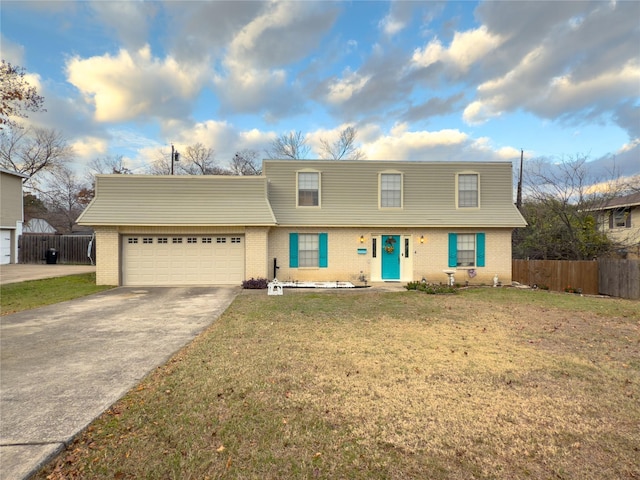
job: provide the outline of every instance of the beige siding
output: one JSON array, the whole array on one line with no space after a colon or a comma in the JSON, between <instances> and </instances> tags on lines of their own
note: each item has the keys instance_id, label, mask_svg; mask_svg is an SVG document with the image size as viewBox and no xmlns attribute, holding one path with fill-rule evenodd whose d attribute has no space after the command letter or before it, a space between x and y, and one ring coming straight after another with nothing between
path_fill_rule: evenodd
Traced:
<instances>
[{"instance_id":1,"label":"beige siding","mask_svg":"<svg viewBox=\"0 0 640 480\"><path fill-rule=\"evenodd\" d=\"M23 208L22 177L2 172L0 172L0 227L16 229L16 222L23 222Z\"/></svg>"},{"instance_id":2,"label":"beige siding","mask_svg":"<svg viewBox=\"0 0 640 480\"><path fill-rule=\"evenodd\" d=\"M85 225L192 225L196 226L217 225L274 225L275 219L266 196L267 180L263 177L199 176L155 176L133 175L97 175L96 180L96 197L79 218L78 223Z\"/></svg>"},{"instance_id":3,"label":"beige siding","mask_svg":"<svg viewBox=\"0 0 640 480\"><path fill-rule=\"evenodd\" d=\"M513 204L512 173L511 163L451 162L441 162L313 161L264 161L263 172L269 179L269 198L279 225L322 226L422 226L437 227L448 226L471 227L511 227L524 226L525 222ZM296 207L296 171L306 168L316 169L322 173L321 208ZM379 172L396 171L403 173L403 209L379 209ZM480 208L466 209L456 209L456 173L475 171L480 175Z\"/></svg>"}]
</instances>

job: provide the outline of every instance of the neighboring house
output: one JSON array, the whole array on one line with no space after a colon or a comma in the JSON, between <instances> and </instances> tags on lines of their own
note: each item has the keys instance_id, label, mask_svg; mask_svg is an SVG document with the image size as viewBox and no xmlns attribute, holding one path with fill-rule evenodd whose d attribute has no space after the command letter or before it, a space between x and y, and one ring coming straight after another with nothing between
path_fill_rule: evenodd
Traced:
<instances>
[{"instance_id":1,"label":"neighboring house","mask_svg":"<svg viewBox=\"0 0 640 480\"><path fill-rule=\"evenodd\" d=\"M23 225L23 234L37 234L52 235L57 233L57 230L52 226L44 219L36 218L32 218Z\"/></svg>"},{"instance_id":2,"label":"neighboring house","mask_svg":"<svg viewBox=\"0 0 640 480\"><path fill-rule=\"evenodd\" d=\"M608 200L600 209L600 225L602 230L607 233L610 239L619 245L619 252L622 256L632 258L640 258L640 192Z\"/></svg>"},{"instance_id":3,"label":"neighboring house","mask_svg":"<svg viewBox=\"0 0 640 480\"><path fill-rule=\"evenodd\" d=\"M30 177L27 175L0 168L0 264L18 263L18 239L22 232L23 216L23 180Z\"/></svg>"},{"instance_id":4,"label":"neighboring house","mask_svg":"<svg viewBox=\"0 0 640 480\"><path fill-rule=\"evenodd\" d=\"M97 252L97 283L121 285L165 285L240 284L242 280L260 277L285 281L341 281L362 282L426 280L430 282L446 282L448 277L442 270L455 270L458 283L490 284L495 274L504 284L511 281L511 230L527 225L512 201L512 163L500 162L313 161L309 160L264 160L261 177L97 175L95 197L77 222L95 228Z\"/></svg>"}]
</instances>

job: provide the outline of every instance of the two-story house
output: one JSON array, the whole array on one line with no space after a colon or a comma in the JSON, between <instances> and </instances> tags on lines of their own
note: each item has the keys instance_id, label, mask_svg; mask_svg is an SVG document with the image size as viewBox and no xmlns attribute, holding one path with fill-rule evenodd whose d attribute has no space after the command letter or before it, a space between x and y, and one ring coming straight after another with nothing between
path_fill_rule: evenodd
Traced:
<instances>
[{"instance_id":1,"label":"two-story house","mask_svg":"<svg viewBox=\"0 0 640 480\"><path fill-rule=\"evenodd\" d=\"M0 168L0 264L18 263L18 239L22 232L22 228L24 216L23 211L23 180L30 177L27 175Z\"/></svg>"},{"instance_id":2,"label":"two-story house","mask_svg":"<svg viewBox=\"0 0 640 480\"><path fill-rule=\"evenodd\" d=\"M433 283L448 280L444 270L456 270L456 282L473 284L490 283L496 274L505 283L511 282L511 233L514 228L527 225L513 204L512 167L509 162L440 162L265 160L261 177L97 175L96 196L77 222L96 229L97 283L120 285L171 285L240 284L242 280L259 277L287 281L340 281L363 282L426 280Z\"/></svg>"},{"instance_id":3,"label":"two-story house","mask_svg":"<svg viewBox=\"0 0 640 480\"><path fill-rule=\"evenodd\" d=\"M630 258L640 258L640 192L614 198L608 201L598 209L600 216L600 228L617 245L619 253L625 257Z\"/></svg>"}]
</instances>

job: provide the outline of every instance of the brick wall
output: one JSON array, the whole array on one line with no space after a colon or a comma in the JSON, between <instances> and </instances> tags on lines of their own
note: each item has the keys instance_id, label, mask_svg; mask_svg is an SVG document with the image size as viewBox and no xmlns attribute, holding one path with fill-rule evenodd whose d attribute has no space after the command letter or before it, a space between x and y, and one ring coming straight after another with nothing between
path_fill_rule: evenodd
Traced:
<instances>
[{"instance_id":1,"label":"brick wall","mask_svg":"<svg viewBox=\"0 0 640 480\"><path fill-rule=\"evenodd\" d=\"M282 281L350 281L358 284L362 275L370 282L381 281L381 235L400 235L401 263L401 282L424 279L430 282L446 282L448 278L442 271L448 269L448 234L453 230L439 229L420 229L395 231L388 229L369 230L360 228L342 229L312 228L275 228L269 235L269 259L271 264L276 257L280 268L276 276ZM491 284L496 273L503 284L511 283L511 228L492 231L486 231L486 260L485 267L476 267L474 278L469 275L469 269L459 268L455 274L456 282L463 283L467 281L471 284ZM289 232L306 233L328 233L328 268L289 268ZM372 257L372 238L377 238L377 258ZM454 229L455 233L475 233L483 230L473 229ZM404 257L405 238L409 240L409 257ZM358 248L366 248L366 254L358 254ZM360 243L361 235L364 239L364 243Z\"/></svg>"},{"instance_id":2,"label":"brick wall","mask_svg":"<svg viewBox=\"0 0 640 480\"><path fill-rule=\"evenodd\" d=\"M96 283L99 285L119 285L119 235L117 227L95 227L96 241Z\"/></svg>"},{"instance_id":3,"label":"brick wall","mask_svg":"<svg viewBox=\"0 0 640 480\"><path fill-rule=\"evenodd\" d=\"M273 258L277 259L279 269L276 276L283 281L350 281L359 285L361 275L369 282L381 281L381 235L401 235L399 248L404 255L404 239L409 239L409 258L401 257L401 283L424 278L431 282L446 282L447 276L442 271L448 268L448 233L452 230L440 229L411 229L396 231L388 229L340 228L303 228L227 227L223 228L201 227L96 227L96 240L97 284L118 285L120 281L120 252L119 237L123 234L188 234L245 234L245 278L273 278ZM476 277L470 277L467 269L458 269L455 275L456 283L491 284L496 273L503 284L511 283L511 229L499 229L486 232L486 267L475 267ZM289 232L306 233L328 232L328 268L289 268ZM372 238L377 238L378 258L372 258ZM474 229L455 229L455 233L474 233L482 230ZM366 254L358 254L358 249L366 249ZM365 242L359 243L361 235Z\"/></svg>"}]
</instances>

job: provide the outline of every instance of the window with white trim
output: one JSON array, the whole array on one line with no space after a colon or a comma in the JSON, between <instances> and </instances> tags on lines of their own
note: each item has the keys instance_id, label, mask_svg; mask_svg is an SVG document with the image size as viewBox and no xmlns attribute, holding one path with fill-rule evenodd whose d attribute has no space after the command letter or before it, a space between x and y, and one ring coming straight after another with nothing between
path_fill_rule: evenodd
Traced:
<instances>
[{"instance_id":1,"label":"window with white trim","mask_svg":"<svg viewBox=\"0 0 640 480\"><path fill-rule=\"evenodd\" d=\"M151 237L143 237L143 244L153 244L153 238Z\"/></svg>"},{"instance_id":2,"label":"window with white trim","mask_svg":"<svg viewBox=\"0 0 640 480\"><path fill-rule=\"evenodd\" d=\"M298 249L299 267L318 267L319 263L319 243L317 234L299 234L298 243Z\"/></svg>"},{"instance_id":3,"label":"window with white trim","mask_svg":"<svg viewBox=\"0 0 640 480\"><path fill-rule=\"evenodd\" d=\"M226 237L216 237L216 243L221 244L227 243L226 242Z\"/></svg>"},{"instance_id":4,"label":"window with white trim","mask_svg":"<svg viewBox=\"0 0 640 480\"><path fill-rule=\"evenodd\" d=\"M237 244L241 243L241 237L231 237L231 243L233 244Z\"/></svg>"},{"instance_id":5,"label":"window with white trim","mask_svg":"<svg viewBox=\"0 0 640 480\"><path fill-rule=\"evenodd\" d=\"M297 176L298 190L297 205L305 207L310 206L320 206L320 172L298 172Z\"/></svg>"},{"instance_id":6,"label":"window with white trim","mask_svg":"<svg viewBox=\"0 0 640 480\"><path fill-rule=\"evenodd\" d=\"M175 244L181 244L183 243L183 239L180 237L173 237L172 239L172 243Z\"/></svg>"},{"instance_id":7,"label":"window with white trim","mask_svg":"<svg viewBox=\"0 0 640 480\"><path fill-rule=\"evenodd\" d=\"M398 173L380 173L380 208L402 208L402 174Z\"/></svg>"},{"instance_id":8,"label":"window with white trim","mask_svg":"<svg viewBox=\"0 0 640 480\"><path fill-rule=\"evenodd\" d=\"M211 244L212 242L212 238L210 237L204 237L201 239L201 243L206 244Z\"/></svg>"},{"instance_id":9,"label":"window with white trim","mask_svg":"<svg viewBox=\"0 0 640 480\"><path fill-rule=\"evenodd\" d=\"M196 244L197 242L197 237L187 237L187 243L190 244Z\"/></svg>"},{"instance_id":10,"label":"window with white trim","mask_svg":"<svg viewBox=\"0 0 640 480\"><path fill-rule=\"evenodd\" d=\"M452 268L457 267L465 268L466 267L486 267L486 235L483 231L476 233L449 233L448 262L448 266Z\"/></svg>"},{"instance_id":11,"label":"window with white trim","mask_svg":"<svg viewBox=\"0 0 640 480\"><path fill-rule=\"evenodd\" d=\"M138 238L128 238L128 243L131 244L137 244L138 242Z\"/></svg>"},{"instance_id":12,"label":"window with white trim","mask_svg":"<svg viewBox=\"0 0 640 480\"><path fill-rule=\"evenodd\" d=\"M475 266L476 252L476 234L457 234L457 266L468 267Z\"/></svg>"},{"instance_id":13,"label":"window with white trim","mask_svg":"<svg viewBox=\"0 0 640 480\"><path fill-rule=\"evenodd\" d=\"M625 208L618 208L611 211L610 224L610 228L631 228L630 216L631 212L629 207Z\"/></svg>"},{"instance_id":14,"label":"window with white trim","mask_svg":"<svg viewBox=\"0 0 640 480\"><path fill-rule=\"evenodd\" d=\"M157 243L160 244L167 244L168 242L168 238L164 237L161 237L157 239Z\"/></svg>"},{"instance_id":15,"label":"window with white trim","mask_svg":"<svg viewBox=\"0 0 640 480\"><path fill-rule=\"evenodd\" d=\"M478 191L479 179L478 174L473 173L457 174L458 202L457 206L460 208L477 208L479 205L479 198Z\"/></svg>"}]
</instances>

